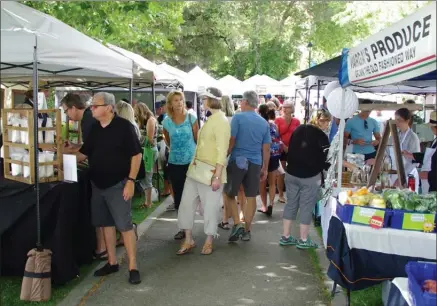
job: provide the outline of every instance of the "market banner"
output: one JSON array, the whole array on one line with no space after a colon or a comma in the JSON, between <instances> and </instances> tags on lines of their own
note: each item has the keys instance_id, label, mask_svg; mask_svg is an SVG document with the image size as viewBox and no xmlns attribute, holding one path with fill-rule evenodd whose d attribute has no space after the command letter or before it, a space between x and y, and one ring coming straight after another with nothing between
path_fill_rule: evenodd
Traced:
<instances>
[{"instance_id":1,"label":"market banner","mask_svg":"<svg viewBox=\"0 0 437 306\"><path fill-rule=\"evenodd\" d=\"M347 50L343 50L342 59L342 65L339 74L339 80L342 87L350 85L366 86L367 87L387 85L418 77L436 70L436 1L422 8L415 13L405 18L388 28L370 37L354 48Z\"/></svg>"}]
</instances>

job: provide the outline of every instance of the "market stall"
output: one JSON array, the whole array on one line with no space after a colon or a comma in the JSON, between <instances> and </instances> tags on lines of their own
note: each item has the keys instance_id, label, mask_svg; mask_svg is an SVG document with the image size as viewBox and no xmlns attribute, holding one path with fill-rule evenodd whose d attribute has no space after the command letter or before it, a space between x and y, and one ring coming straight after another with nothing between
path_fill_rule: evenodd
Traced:
<instances>
[{"instance_id":1,"label":"market stall","mask_svg":"<svg viewBox=\"0 0 437 306\"><path fill-rule=\"evenodd\" d=\"M427 87L436 80L436 3L434 2L376 35L369 38L355 48L343 52L339 77L341 86L328 96L328 108L334 116L341 119L338 135L331 146L329 157L331 165L325 185L325 205L322 215L323 238L330 265L327 275L335 282L333 294L337 284L346 289L349 297L352 290L361 290L379 283L397 278L409 277L410 283L414 283L414 277L408 273L407 263L422 261L436 262L436 193L420 195L417 189L410 185L406 189L400 188L395 189L387 188L383 176L376 168L387 170L382 159L384 148L378 148L376 164L373 168L364 165L364 160L347 160L356 164L357 170L348 177L343 171L343 146L344 119L348 118L358 107L357 99L348 86L373 87L392 85L402 85ZM425 288L414 291L409 287L414 299L420 299L422 295L430 295ZM400 43L397 39L402 39L399 33L409 33L416 38ZM397 159L400 159L399 144L394 143ZM417 35L420 27L422 35ZM329 187L335 184L336 188Z\"/></svg>"},{"instance_id":2,"label":"market stall","mask_svg":"<svg viewBox=\"0 0 437 306\"><path fill-rule=\"evenodd\" d=\"M18 85L33 87L33 95L30 102L33 124L26 127L12 125L7 118L5 124L9 132L18 131L18 135L25 134L36 142L32 149L35 158L32 166L27 162L12 159L8 162L23 168L28 168L33 174L33 179L30 184L15 182L1 177L0 182L0 211L1 221L0 242L1 246L0 259L1 275L23 275L27 252L36 245L38 251L48 247L53 251L52 264L52 280L59 285L76 277L79 272L79 265L91 261L94 248L93 241L95 233L89 219L89 201L90 195L89 180L86 173L78 173L79 179L77 183L59 181L48 183L42 182L43 174L47 167L45 162L41 163L41 155L39 149L45 150L50 143L41 144L39 134L43 134L48 129L39 126L40 109L38 89L42 87L75 85L90 88L98 88L102 86L129 86L133 77L133 62L54 18L14 1L2 2L1 4L1 55L0 80L3 85L12 87ZM29 145L11 137L4 141L19 144L24 148ZM145 74L143 81L153 83L153 75ZM62 170L62 163L58 162L54 171L58 172ZM55 126L60 124L59 120L55 120L51 123ZM17 171L17 177L22 175L23 171ZM14 105L6 104L4 108L10 108ZM60 136L57 131L55 140Z\"/></svg>"}]
</instances>

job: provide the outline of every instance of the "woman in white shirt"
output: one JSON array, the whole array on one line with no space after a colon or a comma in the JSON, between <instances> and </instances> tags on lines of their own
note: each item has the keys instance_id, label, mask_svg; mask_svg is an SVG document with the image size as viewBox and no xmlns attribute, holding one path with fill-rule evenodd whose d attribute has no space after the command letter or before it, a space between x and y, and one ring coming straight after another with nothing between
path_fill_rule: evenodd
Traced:
<instances>
[{"instance_id":1,"label":"woman in white shirt","mask_svg":"<svg viewBox=\"0 0 437 306\"><path fill-rule=\"evenodd\" d=\"M400 147L401 151L416 152L420 152L420 141L418 136L414 133L410 127L410 123L412 119L412 115L410 111L406 108L400 108L395 113L395 120L398 131ZM404 155L403 160L404 168L406 178L410 174L415 175L417 183L419 179L417 171L416 166L411 158ZM397 175L392 175L390 180L392 185L397 186L398 184L398 180ZM395 167L394 153L393 149L390 154L392 161L392 167Z\"/></svg>"}]
</instances>

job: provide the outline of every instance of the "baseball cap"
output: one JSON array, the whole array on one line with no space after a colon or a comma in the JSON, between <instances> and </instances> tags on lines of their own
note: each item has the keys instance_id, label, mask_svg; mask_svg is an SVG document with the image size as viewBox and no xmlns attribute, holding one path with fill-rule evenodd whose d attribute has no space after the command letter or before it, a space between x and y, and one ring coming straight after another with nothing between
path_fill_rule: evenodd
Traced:
<instances>
[{"instance_id":1,"label":"baseball cap","mask_svg":"<svg viewBox=\"0 0 437 306\"><path fill-rule=\"evenodd\" d=\"M268 94L265 95L266 100L267 99L271 99L272 97L272 95L268 93Z\"/></svg>"}]
</instances>

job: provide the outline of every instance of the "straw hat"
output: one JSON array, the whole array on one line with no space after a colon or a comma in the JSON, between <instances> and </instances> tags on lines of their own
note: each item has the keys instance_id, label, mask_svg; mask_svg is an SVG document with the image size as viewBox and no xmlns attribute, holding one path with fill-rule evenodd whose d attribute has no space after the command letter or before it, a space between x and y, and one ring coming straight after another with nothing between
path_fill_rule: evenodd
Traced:
<instances>
[{"instance_id":1,"label":"straw hat","mask_svg":"<svg viewBox=\"0 0 437 306\"><path fill-rule=\"evenodd\" d=\"M432 111L430 115L430 118L429 125L433 126L437 126L437 113L436 111Z\"/></svg>"}]
</instances>

